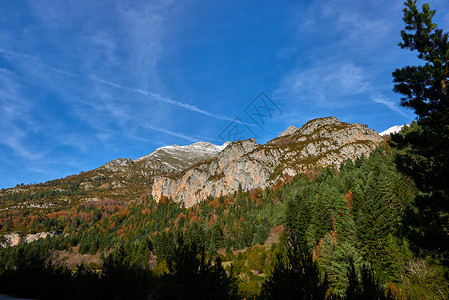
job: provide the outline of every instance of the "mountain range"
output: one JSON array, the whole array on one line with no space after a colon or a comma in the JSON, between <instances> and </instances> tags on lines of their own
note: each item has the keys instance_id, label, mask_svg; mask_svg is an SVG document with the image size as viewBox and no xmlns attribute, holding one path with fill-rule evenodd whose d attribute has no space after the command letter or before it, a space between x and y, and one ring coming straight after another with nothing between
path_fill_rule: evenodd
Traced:
<instances>
[{"instance_id":1,"label":"mountain range","mask_svg":"<svg viewBox=\"0 0 449 300\"><path fill-rule=\"evenodd\" d=\"M163 197L170 197L176 202L183 202L188 208L209 196L213 197L233 193L239 190L250 190L256 188L265 188L287 177L319 167L332 166L336 168L348 159L354 160L362 155L366 156L382 142L383 138L375 131L362 124L341 122L335 116L311 120L301 127L291 126L277 137L262 145L251 139L225 143L219 146L204 142L200 142L185 146L174 145L159 148L150 154L133 160L129 158L119 158L111 161L96 169L67 177L33 185L19 185L14 188L0 190L1 204L2 208L8 207L15 208L51 206L71 202L88 202L107 198L127 200L134 199L144 193L150 193L157 200ZM15 201L8 201L14 194L29 195L28 201L19 204ZM47 195L45 200L41 197L31 197L39 193Z\"/></svg>"},{"instance_id":2,"label":"mountain range","mask_svg":"<svg viewBox=\"0 0 449 300\"><path fill-rule=\"evenodd\" d=\"M353 160L363 155L367 156L383 139L373 130L364 125L356 123L352 124L341 122L336 117L328 117L309 121L299 129L292 126L283 132L279 136L263 145L258 145L254 139L239 141L229 144L214 158L191 166L181 172L168 175L159 175L155 177L152 192L153 198L158 199L164 196L171 198L176 202L184 202L187 207L194 205L208 196L214 197L233 193L240 189L247 190L255 188L265 188L273 184L278 180L282 180L287 176L294 176L299 173L318 167L334 166L338 168L340 164L349 159Z\"/></svg>"}]
</instances>

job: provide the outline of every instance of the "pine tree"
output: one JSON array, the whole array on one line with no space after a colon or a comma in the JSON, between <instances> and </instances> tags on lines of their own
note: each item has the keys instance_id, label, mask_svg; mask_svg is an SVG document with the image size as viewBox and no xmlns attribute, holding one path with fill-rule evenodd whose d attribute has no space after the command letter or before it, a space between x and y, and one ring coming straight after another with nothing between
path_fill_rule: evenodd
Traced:
<instances>
[{"instance_id":1,"label":"pine tree","mask_svg":"<svg viewBox=\"0 0 449 300\"><path fill-rule=\"evenodd\" d=\"M409 261L412 259L412 254L408 247L408 243L405 239L401 240L397 238L390 234L387 239L386 251L386 255L385 260L383 264L384 277L384 281L399 282L401 278L406 273Z\"/></svg>"},{"instance_id":2,"label":"pine tree","mask_svg":"<svg viewBox=\"0 0 449 300\"><path fill-rule=\"evenodd\" d=\"M193 224L188 227L184 235L184 241L188 247L189 247L194 251L198 252L202 251L200 250L205 248L205 233L203 227L201 226L196 222L193 223Z\"/></svg>"},{"instance_id":3,"label":"pine tree","mask_svg":"<svg viewBox=\"0 0 449 300\"><path fill-rule=\"evenodd\" d=\"M352 202L352 193L347 193L344 198L340 197L336 200L339 202L335 204L339 212L335 221L334 230L326 234L326 235L320 242L317 252L319 256L320 265L326 270L330 282L336 293L341 295L347 286L346 273L349 260L354 261L358 268L362 260L362 259L356 247L357 243L356 228L351 210Z\"/></svg>"},{"instance_id":4,"label":"pine tree","mask_svg":"<svg viewBox=\"0 0 449 300\"><path fill-rule=\"evenodd\" d=\"M312 212L311 216L312 216L310 232L312 236L314 241L317 243L320 239L324 237L326 233L332 230L333 226L332 221L332 217L330 208L328 204L328 199L325 199L319 195L316 195L314 200Z\"/></svg>"},{"instance_id":5,"label":"pine tree","mask_svg":"<svg viewBox=\"0 0 449 300\"><path fill-rule=\"evenodd\" d=\"M375 276L374 270L370 264L362 264L360 271L360 279L356 271L356 268L353 261L349 260L349 266L347 272L348 282L348 286L345 293L346 296L345 299L350 300L370 299L377 300L382 300L393 299L385 295L384 289Z\"/></svg>"},{"instance_id":6,"label":"pine tree","mask_svg":"<svg viewBox=\"0 0 449 300\"><path fill-rule=\"evenodd\" d=\"M262 286L261 299L325 299L326 293L328 289L328 285L327 278L322 278L316 261L312 258L312 254L307 245L301 243L297 236L291 232L289 239L285 256L281 254L278 254L272 273Z\"/></svg>"},{"instance_id":7,"label":"pine tree","mask_svg":"<svg viewBox=\"0 0 449 300\"><path fill-rule=\"evenodd\" d=\"M228 275L223 267L219 257L214 260L207 261L204 250L197 252L192 250L200 248L196 246L187 246L182 237L180 235L177 240L177 244L173 258L168 263L169 272L164 274L161 279L161 283L153 298L158 299L238 299L237 280L234 276L232 270Z\"/></svg>"},{"instance_id":8,"label":"pine tree","mask_svg":"<svg viewBox=\"0 0 449 300\"><path fill-rule=\"evenodd\" d=\"M393 75L395 84L394 91L402 94L401 105L413 109L418 117L416 123L402 133L392 137L392 145L399 150L396 157L396 162L399 169L412 178L420 192L416 198L417 213L411 212L408 221L411 232L416 233L412 237L416 245L440 255L445 259L449 259L449 233L447 225L449 221L449 169L449 157L446 152L449 147L449 97L448 93L449 61L449 34L438 28L432 19L437 11L430 9L428 4L422 5L422 12L417 8L416 1L408 0L405 4L404 13L405 30L401 30L402 42L398 45L404 49L417 52L418 58L423 61L423 65L415 66L408 66L394 70Z\"/></svg>"},{"instance_id":9,"label":"pine tree","mask_svg":"<svg viewBox=\"0 0 449 300\"><path fill-rule=\"evenodd\" d=\"M357 268L362 264L362 258L355 247L350 242L338 242L333 236L329 234L322 241L319 246L319 261L320 265L326 272L329 282L337 296L341 296L348 284L346 276L347 269L349 265L349 261L353 261Z\"/></svg>"},{"instance_id":10,"label":"pine tree","mask_svg":"<svg viewBox=\"0 0 449 300\"><path fill-rule=\"evenodd\" d=\"M291 229L301 241L301 243L307 244L308 240L307 233L311 220L311 210L308 203L307 199L298 194L295 198L290 200L287 205L286 216L286 223L287 227Z\"/></svg>"},{"instance_id":11,"label":"pine tree","mask_svg":"<svg viewBox=\"0 0 449 300\"><path fill-rule=\"evenodd\" d=\"M375 195L369 195L365 202L365 204L360 212L356 222L357 226L357 239L359 243L362 256L368 261L376 265L382 266L384 263L387 255L386 248L389 233L391 232L392 224L391 218L388 213L386 204L383 199Z\"/></svg>"},{"instance_id":12,"label":"pine tree","mask_svg":"<svg viewBox=\"0 0 449 300\"><path fill-rule=\"evenodd\" d=\"M176 248L176 244L175 239L172 232L166 232L164 231L156 236L155 243L156 252L158 257L158 261L160 259L164 259L168 261L172 260L176 254L175 252Z\"/></svg>"}]
</instances>

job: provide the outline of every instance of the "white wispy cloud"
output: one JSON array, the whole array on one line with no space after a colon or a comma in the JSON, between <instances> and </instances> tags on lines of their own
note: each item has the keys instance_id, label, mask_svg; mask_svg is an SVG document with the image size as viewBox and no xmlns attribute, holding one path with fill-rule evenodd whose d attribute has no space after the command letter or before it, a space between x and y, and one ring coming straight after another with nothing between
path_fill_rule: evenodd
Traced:
<instances>
[{"instance_id":1,"label":"white wispy cloud","mask_svg":"<svg viewBox=\"0 0 449 300\"><path fill-rule=\"evenodd\" d=\"M290 72L283 76L276 91L276 95L291 105L302 103L304 107L301 115L308 116L321 112L325 112L345 114L345 108L351 110L355 107L368 112L370 106L376 107L375 103L385 105L388 109L405 117L412 118L399 108L395 102L382 95L390 92L393 87L387 85L384 80L379 81L380 76L386 76L391 77L391 69L381 69L389 63L383 63L388 59L392 60L390 53L397 43L396 37L393 31L396 30L398 39L400 30L402 2L389 3L385 0L359 2L344 0L325 0L299 6L292 22L296 22L296 43L302 52L297 54L300 58ZM305 49L300 46L303 41L310 44L310 40L316 41L317 47ZM294 49L296 45L288 45L289 49ZM297 114L292 118L298 118Z\"/></svg>"},{"instance_id":2,"label":"white wispy cloud","mask_svg":"<svg viewBox=\"0 0 449 300\"><path fill-rule=\"evenodd\" d=\"M234 117L210 111L198 106L166 96L162 91L166 90L160 78L159 64L164 55L165 39L175 21L172 17L172 10L176 7L172 1L137 1L132 4L124 2L116 2L105 7L107 11L99 16L94 11L98 4L88 2L80 6L77 1L69 0L65 5L53 4L48 0L45 5L32 3L33 13L40 26L50 33L71 32L73 25L81 18L85 21L80 33L78 28L73 38L48 41L58 54L58 60L50 60L48 56L38 57L33 54L23 53L13 49L25 49L6 43L0 50L0 55L7 56L24 71L24 77L34 83L52 91L79 122L89 127L92 132L86 132L84 137L80 137L85 145L82 149L74 144L73 147L84 152L88 146L95 147L97 141L105 147L115 147L115 136L147 142L150 135L147 131L137 134L139 126L146 123L151 116L151 125L155 131L194 142L205 139L170 130L160 130L170 123L175 129L177 122L171 112L171 107L180 108L190 113L187 118L193 117L197 114L218 120L232 122ZM63 145L55 128L53 145ZM77 138L72 138L70 142L77 143ZM67 129L61 129L64 137ZM250 126L257 126L254 124L244 124Z\"/></svg>"},{"instance_id":3,"label":"white wispy cloud","mask_svg":"<svg viewBox=\"0 0 449 300\"><path fill-rule=\"evenodd\" d=\"M93 77L92 80L126 91L137 93L147 96L154 100L172 105L186 109L190 111L205 115L211 117L218 119L229 121L233 121L235 119L228 116L220 114L212 113L204 110L196 106L186 103L181 102L161 95L156 93L146 91L141 89L128 87L109 81Z\"/></svg>"},{"instance_id":4,"label":"white wispy cloud","mask_svg":"<svg viewBox=\"0 0 449 300\"><path fill-rule=\"evenodd\" d=\"M294 70L281 81L279 89L276 91L276 95L281 98L294 99L294 101L300 101L327 108L340 108L349 107L356 104L354 101L364 101L363 98L367 97L374 102L384 105L389 109L405 117L412 119L412 117L406 113L398 106L396 101L391 100L378 92L378 88L364 75L368 72L361 67L357 66L350 62L347 63L321 64L304 70L299 68ZM363 99L359 100L348 100L354 95L358 95Z\"/></svg>"},{"instance_id":5,"label":"white wispy cloud","mask_svg":"<svg viewBox=\"0 0 449 300\"><path fill-rule=\"evenodd\" d=\"M21 87L18 81L18 78L15 73L5 69L0 69L0 115L2 116L0 119L0 143L8 147L13 151L14 155L30 160L35 160L41 158L45 153L41 151L37 151L26 144L27 132L33 127L32 120L28 117L31 109L31 105L20 93Z\"/></svg>"},{"instance_id":6,"label":"white wispy cloud","mask_svg":"<svg viewBox=\"0 0 449 300\"><path fill-rule=\"evenodd\" d=\"M24 54L14 51L9 50L2 48L0 48L0 53L11 55L12 55L24 58L31 59L32 57L32 56Z\"/></svg>"},{"instance_id":7,"label":"white wispy cloud","mask_svg":"<svg viewBox=\"0 0 449 300\"><path fill-rule=\"evenodd\" d=\"M39 61L38 57L27 54L22 53L15 51L9 50L4 48L0 48L0 52L9 56L13 56L17 58L25 59L27 62L32 64L43 69L46 69L50 71L69 76L73 77L77 77L80 78L81 76L77 74L63 70L47 64L43 63Z\"/></svg>"},{"instance_id":8,"label":"white wispy cloud","mask_svg":"<svg viewBox=\"0 0 449 300\"><path fill-rule=\"evenodd\" d=\"M177 132L163 128L154 127L154 126L147 124L141 124L142 127L156 131L176 137L184 139L189 141L190 142L196 142L200 141L197 136L193 137L189 136L182 133Z\"/></svg>"},{"instance_id":9,"label":"white wispy cloud","mask_svg":"<svg viewBox=\"0 0 449 300\"><path fill-rule=\"evenodd\" d=\"M172 11L175 6L173 1L157 0L155 1L142 1L131 4L124 2L117 4L115 10L120 23L120 27L126 34L127 49L130 58L128 62L129 66L133 70L135 82L145 90L161 90L164 86L160 79L158 64L164 54L164 37L169 33L171 23L175 21L170 18Z\"/></svg>"},{"instance_id":10,"label":"white wispy cloud","mask_svg":"<svg viewBox=\"0 0 449 300\"><path fill-rule=\"evenodd\" d=\"M24 139L26 138L26 134L22 131L16 128L15 130L11 132L6 136L2 136L2 143L12 149L14 154L21 157L31 161L39 160L46 155L46 151L37 151L33 150L30 146L25 144Z\"/></svg>"},{"instance_id":11,"label":"white wispy cloud","mask_svg":"<svg viewBox=\"0 0 449 300\"><path fill-rule=\"evenodd\" d=\"M393 2L384 0L372 1L367 1L364 3L354 3L353 1L343 0L336 3L334 1L320 2L323 7L323 11L329 19L334 20L337 30L341 32L345 37L339 41L353 47L362 47L365 49L373 49L377 46L384 43L387 35L391 35L392 23L395 22L394 12L401 11L402 7L402 2Z\"/></svg>"},{"instance_id":12,"label":"white wispy cloud","mask_svg":"<svg viewBox=\"0 0 449 300\"><path fill-rule=\"evenodd\" d=\"M234 118L221 114L213 113L202 109L194 105L174 100L168 97L165 97L157 93L146 91L142 89L129 87L110 81L95 77L88 77L72 73L37 61L36 57L2 48L0 48L0 52L3 53L26 59L30 59L32 63L37 65L50 71L56 72L65 75L92 81L113 87L125 91L136 93L147 96L156 101L172 105L186 109L190 111L205 115L217 119L229 121L234 121ZM113 115L115 115L121 119L127 116L109 104L105 106L109 108Z\"/></svg>"},{"instance_id":13,"label":"white wispy cloud","mask_svg":"<svg viewBox=\"0 0 449 300\"><path fill-rule=\"evenodd\" d=\"M328 107L330 106L334 107L342 105L340 102L334 101L336 97L356 95L365 92L370 86L365 77L363 69L350 62L334 62L325 61L316 64L307 68L297 67L283 78L280 83L279 87L275 92L275 97L279 97L285 99L291 99L297 101L311 101L319 105Z\"/></svg>"},{"instance_id":14,"label":"white wispy cloud","mask_svg":"<svg viewBox=\"0 0 449 300\"><path fill-rule=\"evenodd\" d=\"M410 119L413 119L413 117L407 114L397 106L397 103L380 94L377 93L370 96L371 100L377 103L385 105L387 108L402 115L402 116L406 117Z\"/></svg>"}]
</instances>

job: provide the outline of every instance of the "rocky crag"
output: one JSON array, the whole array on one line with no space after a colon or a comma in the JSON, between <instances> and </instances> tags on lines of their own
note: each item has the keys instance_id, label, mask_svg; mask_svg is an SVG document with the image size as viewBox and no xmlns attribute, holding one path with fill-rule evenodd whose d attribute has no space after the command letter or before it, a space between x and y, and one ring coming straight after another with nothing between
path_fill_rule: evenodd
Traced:
<instances>
[{"instance_id":1,"label":"rocky crag","mask_svg":"<svg viewBox=\"0 0 449 300\"><path fill-rule=\"evenodd\" d=\"M258 187L264 188L272 184L286 175L293 176L299 173L315 167L339 166L343 162L349 159L354 160L363 155L367 156L383 139L373 130L364 125L355 123L351 124L341 122L333 116L310 121L300 128L292 126L275 138L264 145L260 145L253 139L238 141L229 144L215 157L203 162L195 164L179 172L168 175L155 176L152 188L152 195L157 201L163 196L171 197L175 202L184 202L185 206L190 207L209 196L216 196L230 194L240 189L247 190Z\"/></svg>"},{"instance_id":2,"label":"rocky crag","mask_svg":"<svg viewBox=\"0 0 449 300\"><path fill-rule=\"evenodd\" d=\"M105 188L117 191L132 188L136 188L142 191L150 189L153 176L162 176L177 173L193 165L206 160L217 157L218 155L229 143L226 143L220 146L205 142L198 142L193 144L184 146L175 145L162 147L147 155L133 160L129 158L121 158L115 159L94 170L96 174L94 178L110 178L111 180L103 182L103 188ZM81 187L86 190L93 189L91 184L84 182Z\"/></svg>"},{"instance_id":3,"label":"rocky crag","mask_svg":"<svg viewBox=\"0 0 449 300\"><path fill-rule=\"evenodd\" d=\"M48 237L54 237L56 234L56 232L42 232L31 234L27 234L23 236L19 233L15 232L7 234L3 235L0 235L0 247L11 247L16 246L22 243L30 243L38 240L43 238L44 239Z\"/></svg>"},{"instance_id":4,"label":"rocky crag","mask_svg":"<svg viewBox=\"0 0 449 300\"><path fill-rule=\"evenodd\" d=\"M52 180L44 183L28 185L18 185L13 188L0 190L0 210L21 209L43 209L69 207L78 203L93 202L106 198L126 201L137 198L143 194L147 194L151 189L154 176L164 176L177 173L197 163L214 158L226 147L228 143L219 146L204 142L200 142L184 146L175 145L162 147L149 154L134 160L127 158L117 158L96 169L69 176L65 178Z\"/></svg>"},{"instance_id":5,"label":"rocky crag","mask_svg":"<svg viewBox=\"0 0 449 300\"><path fill-rule=\"evenodd\" d=\"M181 171L199 162L213 158L229 144L228 142L220 146L205 142L198 142L193 144L184 146L175 145L171 146L165 146L157 149L150 154L136 159L133 161L129 158L121 158L113 160L97 169L115 172L124 171L130 171L132 168L144 175L158 175L166 173Z\"/></svg>"}]
</instances>

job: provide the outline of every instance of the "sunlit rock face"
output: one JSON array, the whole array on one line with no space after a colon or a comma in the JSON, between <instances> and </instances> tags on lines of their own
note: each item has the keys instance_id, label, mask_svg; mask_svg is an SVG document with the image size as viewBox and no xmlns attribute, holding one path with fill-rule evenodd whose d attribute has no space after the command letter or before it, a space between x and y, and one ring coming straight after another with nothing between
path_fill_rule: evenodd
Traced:
<instances>
[{"instance_id":1,"label":"sunlit rock face","mask_svg":"<svg viewBox=\"0 0 449 300\"><path fill-rule=\"evenodd\" d=\"M292 176L315 167L338 166L343 162L349 159L354 160L363 155L368 156L378 145L383 139L376 132L365 125L344 123L333 117L310 120L299 129L293 126L290 127L276 138L263 145L258 145L254 139L239 141L226 145L216 157L194 165L180 172L166 176L156 176L152 188L152 195L158 201L163 195L171 198L176 202L184 202L185 206L190 207L210 196L224 195L233 193L239 189L247 190L258 187L263 188L269 186L279 179L283 179L287 175Z\"/></svg>"}]
</instances>

